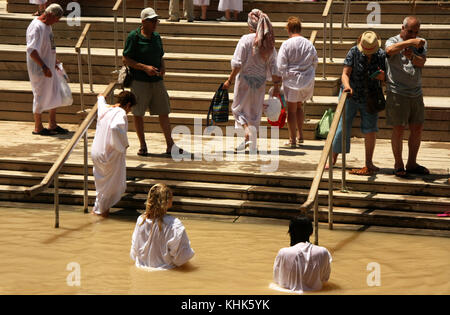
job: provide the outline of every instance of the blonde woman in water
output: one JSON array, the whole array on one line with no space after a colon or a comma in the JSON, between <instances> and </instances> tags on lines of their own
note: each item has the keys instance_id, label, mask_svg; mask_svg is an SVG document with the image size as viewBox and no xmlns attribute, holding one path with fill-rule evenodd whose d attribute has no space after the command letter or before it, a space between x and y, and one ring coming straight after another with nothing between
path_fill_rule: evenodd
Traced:
<instances>
[{"instance_id":1,"label":"blonde woman in water","mask_svg":"<svg viewBox=\"0 0 450 315\"><path fill-rule=\"evenodd\" d=\"M131 258L135 261L136 266L141 268L161 270L170 269L184 264L190 260L194 255L192 248L184 226L179 219L167 214L168 209L172 207L173 195L171 189L164 184L159 183L153 186L149 191L147 200L145 213L138 218L136 224L132 238L132 243L130 253Z\"/></svg>"}]
</instances>

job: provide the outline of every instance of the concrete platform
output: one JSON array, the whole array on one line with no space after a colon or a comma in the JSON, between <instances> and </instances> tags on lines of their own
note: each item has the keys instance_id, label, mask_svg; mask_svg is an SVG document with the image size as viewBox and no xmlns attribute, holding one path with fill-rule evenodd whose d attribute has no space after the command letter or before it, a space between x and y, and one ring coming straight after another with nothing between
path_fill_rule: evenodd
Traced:
<instances>
[{"instance_id":1,"label":"concrete platform","mask_svg":"<svg viewBox=\"0 0 450 315\"><path fill-rule=\"evenodd\" d=\"M190 141L192 146L180 135L174 135L174 141L186 150L192 153L188 160L176 161L164 154L166 147L163 135L159 133L146 133L149 157L136 156L139 146L135 132L128 132L130 146L127 152L127 166L145 168L170 168L176 170L207 171L228 174L226 173L300 177L313 177L324 144L323 140L306 140L302 147L294 149L284 146L285 139L273 140L274 145L278 145L278 156L274 152L264 155L232 154L235 147L241 139L231 138L235 143L230 143L226 138L219 137L203 136ZM392 175L394 162L389 140L378 139L373 162L382 169L379 173L370 177L347 174L347 178L365 181L381 182L391 185L397 183L406 183L422 185L439 184L447 184L450 177L450 143L434 142L422 142L417 162L427 167L433 174L426 176L419 176L408 179L401 179ZM27 122L0 121L0 134L7 135L0 140L0 155L3 159L23 161L40 161L53 163L62 151L77 128L77 125L61 124L71 131L68 135L60 136L42 136L32 135L33 123ZM351 151L347 156L347 169L362 167L364 163L364 140L359 138L352 138ZM219 147L222 146L223 150L219 156L219 160L208 161L202 151L213 144ZM74 150L68 162L73 163L82 163L82 144L80 143ZM341 170L341 161L339 157L334 174L334 178L340 178ZM88 135L90 148L96 130L89 130ZM269 172L263 171L269 168L271 162L276 168ZM404 146L404 155L406 160L408 149L405 141ZM264 148L265 143L260 142L259 150ZM201 141L203 146L193 145Z\"/></svg>"}]
</instances>

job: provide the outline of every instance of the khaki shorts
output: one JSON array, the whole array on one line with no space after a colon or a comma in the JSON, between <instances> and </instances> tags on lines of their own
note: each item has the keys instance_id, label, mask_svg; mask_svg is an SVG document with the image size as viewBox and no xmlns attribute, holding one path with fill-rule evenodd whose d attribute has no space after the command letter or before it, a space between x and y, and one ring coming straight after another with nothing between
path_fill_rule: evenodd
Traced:
<instances>
[{"instance_id":1,"label":"khaki shorts","mask_svg":"<svg viewBox=\"0 0 450 315\"><path fill-rule=\"evenodd\" d=\"M132 111L133 115L138 116L144 116L147 109L148 109L150 115L165 115L170 113L170 105L169 96L165 87L163 80L155 82L149 82L133 80L131 86L131 91L136 97L137 104L132 107Z\"/></svg>"},{"instance_id":2,"label":"khaki shorts","mask_svg":"<svg viewBox=\"0 0 450 315\"><path fill-rule=\"evenodd\" d=\"M387 91L386 98L386 121L388 125L393 126L406 126L410 124L424 124L424 108L423 95L412 97L405 96Z\"/></svg>"}]
</instances>

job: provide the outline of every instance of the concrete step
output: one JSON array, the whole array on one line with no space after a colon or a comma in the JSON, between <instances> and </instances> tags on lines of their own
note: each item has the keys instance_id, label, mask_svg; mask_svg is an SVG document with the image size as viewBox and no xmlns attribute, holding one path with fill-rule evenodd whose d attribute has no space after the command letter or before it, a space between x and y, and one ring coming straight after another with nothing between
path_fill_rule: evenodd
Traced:
<instances>
[{"instance_id":1,"label":"concrete step","mask_svg":"<svg viewBox=\"0 0 450 315\"><path fill-rule=\"evenodd\" d=\"M178 74L168 78L169 82L177 82L181 80L192 83L192 78L184 74L189 73L193 76L198 73L212 75L229 75L231 56L229 55L194 54L166 53L165 58L167 72ZM450 96L450 77L448 73L450 66L450 58L428 58L426 65L422 72L422 82L424 95L431 96ZM0 80L29 80L26 66L26 46L18 45L0 45L0 71ZM92 64L93 82L99 84L107 84L115 77L111 74L114 68L114 51L110 49L92 49ZM58 59L62 62L69 76L73 82L78 82L79 69L75 52L71 48L57 48ZM327 80L332 80L330 95L336 94L337 83L342 71L343 58L334 58L332 62L326 58L326 70ZM84 82L88 82L87 56L83 56L83 65ZM323 71L323 62L320 58L316 73L316 77L321 78ZM210 80L216 80L219 78L214 76ZM331 83L322 82L327 86Z\"/></svg>"},{"instance_id":2,"label":"concrete step","mask_svg":"<svg viewBox=\"0 0 450 315\"><path fill-rule=\"evenodd\" d=\"M220 169L212 170L198 170L180 167L163 166L157 163L153 166L144 167L132 164L127 166L127 179L135 182L135 186L148 185L144 181L153 180L162 181L170 183L176 182L182 185L193 182L197 183L197 189L209 189L209 186L217 188L210 188L217 191L218 187L224 191L232 191L234 195L238 194L242 199L245 195L242 191L247 190L247 195L252 186L258 194L260 199L265 197L264 187L271 187L275 189L272 193L277 194L277 189L286 196L275 198L289 202L298 201L292 197L304 189L309 190L314 174L314 170L306 170L299 176L247 173L236 171L232 172ZM409 195L416 199L432 203L441 202L445 207L450 197L449 186L442 179L446 177L429 175L426 185L419 179L402 180L384 172L380 172L375 179L369 177L353 176L347 175L347 189L353 193L360 192L365 199L382 196L393 195ZM16 174L35 173L46 174L54 162L30 161L0 158L0 170ZM79 163L67 162L61 170L61 181L66 181L64 176L83 175L83 166ZM319 188L326 193L320 196L325 198L328 188L328 175L326 171ZM340 178L340 172L335 171L334 179L338 190ZM92 176L92 165L89 159L89 175ZM412 205L410 209L416 209L420 211L420 205ZM389 198L391 202L403 203L401 199L395 200ZM222 198L224 195L210 195L210 197ZM372 196L367 195L364 197L365 192L372 192ZM340 193L344 196L350 196L352 194ZM286 199L288 193L291 197ZM336 190L336 194L341 194Z\"/></svg>"},{"instance_id":3,"label":"concrete step","mask_svg":"<svg viewBox=\"0 0 450 315\"><path fill-rule=\"evenodd\" d=\"M164 38L185 37L211 39L218 42L221 38L238 40L242 35L248 33L247 23L241 22L218 22L214 21L189 23L183 22L175 23L162 20L157 30ZM114 48L114 33L113 18L100 17L92 18L82 16L80 26L68 25L66 17L53 26L56 47L74 47L78 40L86 23L92 23L90 35L92 47L99 47ZM25 37L26 29L33 18L29 15L17 14L0 16L0 38L2 43L17 44L25 45ZM427 39L429 48L428 57L448 57L450 50L450 40L446 34L449 32L450 26L444 25L422 24L420 36ZM355 42L359 35L367 29L367 23L352 23L341 32L341 24L335 21L333 25L333 35L336 51L343 49L338 42L341 38L346 42ZM402 19L393 24L385 24L375 27L384 44L386 39L399 33ZM318 31L317 40L323 41L323 21L319 19L314 23L302 23L302 35L309 38L313 30ZM273 22L274 30L278 45L288 38L285 28L285 22ZM125 28L126 33L137 28L141 19L129 18ZM122 24L118 23L118 47L123 48ZM231 42L225 46L230 46ZM223 42L218 47L223 46ZM318 50L321 50L319 45Z\"/></svg>"},{"instance_id":4,"label":"concrete step","mask_svg":"<svg viewBox=\"0 0 450 315\"><path fill-rule=\"evenodd\" d=\"M234 199L201 198L175 195L171 210L180 212L251 216L275 218L290 218L300 213L299 204L271 202L250 201ZM439 217L434 214L418 212L411 212L392 210L370 210L357 208L339 207L333 207L333 222L339 223L388 226L450 230L450 217ZM51 188L31 200L23 193L26 187L22 186L0 185L0 200L16 202L26 202L53 203L53 192ZM134 194L126 193L115 207L145 209L146 194ZM83 190L68 189L59 189L59 204L83 205ZM319 220L327 222L328 208L320 206L320 215ZM95 191L91 190L89 194L89 205L92 206L95 200Z\"/></svg>"},{"instance_id":5,"label":"concrete step","mask_svg":"<svg viewBox=\"0 0 450 315\"><path fill-rule=\"evenodd\" d=\"M0 120L33 121L33 116L31 111L33 98L29 82L23 81L0 81ZM172 113L172 126L183 125L193 128L194 118L205 120L214 92L177 91L169 90ZM425 115L426 120L424 126L423 141L450 141L450 97L425 97L424 101L426 106ZM338 100L336 96L329 97L325 96L315 96L312 101L307 102L304 106L307 123L304 128L308 139L314 139L314 128L327 108L335 109ZM58 116L61 123L79 123L82 117L76 113L81 110L79 93L80 85L72 82L70 85L73 92L74 105L58 109ZM378 132L377 137L381 139L389 139L391 135L391 127L386 124L385 113L384 111L379 114ZM96 101L96 95L105 89L105 85L94 85L94 93L90 93L87 85L84 86L86 93L84 98L85 108L90 108ZM146 117L146 131L159 132L158 121L156 117ZM363 137L360 130L360 119L358 114L353 123L352 136ZM284 138L288 137L286 126L280 130L280 137ZM230 93L230 116L233 97L233 93ZM130 130L134 130L134 125L130 116ZM231 115L228 126L234 124L234 120ZM263 116L263 126L268 126ZM404 138L407 139L409 133L405 132Z\"/></svg>"},{"instance_id":6,"label":"concrete step","mask_svg":"<svg viewBox=\"0 0 450 315\"><path fill-rule=\"evenodd\" d=\"M273 186L260 186L220 183L209 183L206 187L204 182L167 180L164 183L170 186L176 196L224 199L233 199L253 201L301 204L306 201L310 189L271 187ZM345 207L375 209L395 209L396 211L428 213L441 213L450 208L450 197L415 196L404 194L375 193L371 192L341 192L337 189L333 194L333 205L339 207ZM0 170L0 185L21 186L32 186L40 183L46 173ZM149 187L161 181L142 177L140 178L130 178L127 182L127 195L148 194ZM61 174L59 184L61 189L83 189L83 176ZM328 205L328 191L322 189L319 193L319 205ZM88 188L95 191L94 178L90 175Z\"/></svg>"},{"instance_id":7,"label":"concrete step","mask_svg":"<svg viewBox=\"0 0 450 315\"><path fill-rule=\"evenodd\" d=\"M414 6L406 1L378 1L381 9L381 23L395 23L402 19L405 14L416 14L425 23L437 24L441 23L448 24L450 20L447 14L448 6L445 2L435 1L417 1ZM244 0L243 12L239 15L240 19L244 19L247 12L256 7L269 14L272 21L285 21L289 15L299 15L304 22L312 22L321 20L323 10L325 5L324 1L314 3L312 2L299 2L295 0L284 1L248 0ZM87 0L77 0L81 5L83 15L94 16L112 16L112 8L114 4L106 0L99 0L92 4L92 2ZM350 10L350 21L355 22L367 22L367 17L370 12L367 7L368 2L363 1L359 2L352 2ZM7 12L30 13L35 12L35 6L29 4L27 0L8 0ZM137 0L127 0L127 17L136 17L142 9L143 3ZM335 20L340 21L342 17L341 16L344 11L344 5L342 1L334 1L332 8ZM168 1L160 0L156 2L156 7L158 14L165 18L168 16ZM207 17L214 19L224 14L217 12L218 0L211 0ZM198 7L195 7L195 15L199 16L200 12ZM155 1L148 1L149 5L154 6ZM118 14L122 14L121 7Z\"/></svg>"}]
</instances>

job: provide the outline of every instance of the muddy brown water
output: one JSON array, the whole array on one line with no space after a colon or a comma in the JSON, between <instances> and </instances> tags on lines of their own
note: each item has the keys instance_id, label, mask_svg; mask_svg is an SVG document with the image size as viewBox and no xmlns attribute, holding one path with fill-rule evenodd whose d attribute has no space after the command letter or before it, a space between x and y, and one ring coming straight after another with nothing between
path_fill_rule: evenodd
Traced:
<instances>
[{"instance_id":1,"label":"muddy brown water","mask_svg":"<svg viewBox=\"0 0 450 315\"><path fill-rule=\"evenodd\" d=\"M288 245L287 221L256 218L196 215L175 213L183 221L196 254L187 265L172 270L147 272L136 268L129 256L131 237L138 213L124 216L117 213L104 221L76 210L63 210L60 214L61 225L59 229L53 228L54 214L49 205L43 207L47 209L33 209L31 204L25 208L1 207L0 216L0 258L0 294L190 294L188 295L287 294L270 288L274 258L280 248ZM324 225L320 230L320 245L327 247L333 256L331 278L322 291L307 294L450 294L450 238L361 231L339 225L331 231Z\"/></svg>"}]
</instances>

